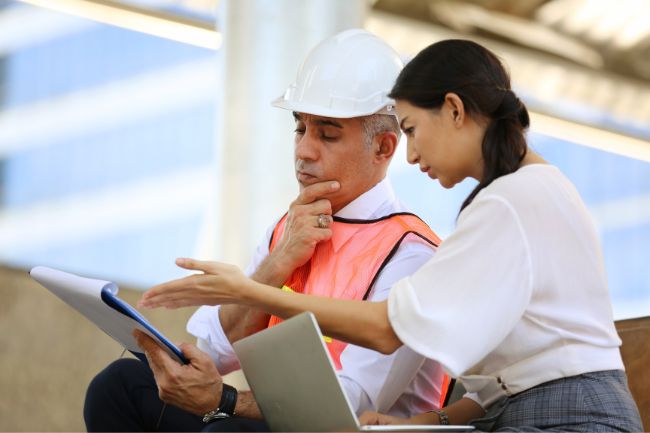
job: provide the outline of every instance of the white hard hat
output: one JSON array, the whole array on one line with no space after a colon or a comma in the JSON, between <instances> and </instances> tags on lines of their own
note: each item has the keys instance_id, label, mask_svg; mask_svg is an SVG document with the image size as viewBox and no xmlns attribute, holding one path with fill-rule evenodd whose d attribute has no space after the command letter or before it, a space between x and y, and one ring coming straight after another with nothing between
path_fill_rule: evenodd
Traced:
<instances>
[{"instance_id":1,"label":"white hard hat","mask_svg":"<svg viewBox=\"0 0 650 433\"><path fill-rule=\"evenodd\" d=\"M298 112L337 118L347 118L370 115L377 113L394 114L393 101L387 96L403 66L400 56L380 38L364 30L354 29L344 31L325 40L312 49L300 67L295 82L289 86L283 95L272 102L273 106Z\"/></svg>"}]
</instances>

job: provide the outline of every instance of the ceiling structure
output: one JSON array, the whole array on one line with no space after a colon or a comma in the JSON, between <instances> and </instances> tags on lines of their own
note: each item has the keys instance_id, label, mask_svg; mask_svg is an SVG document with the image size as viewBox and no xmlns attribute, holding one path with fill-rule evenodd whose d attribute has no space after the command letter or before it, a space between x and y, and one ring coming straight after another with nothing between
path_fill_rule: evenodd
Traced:
<instances>
[{"instance_id":1,"label":"ceiling structure","mask_svg":"<svg viewBox=\"0 0 650 433\"><path fill-rule=\"evenodd\" d=\"M616 72L631 78L650 80L650 2L645 0L415 0L369 0L372 9L448 27L460 33L492 38L547 53L588 67ZM123 4L203 20L210 24L215 20L219 0L94 0L87 3Z\"/></svg>"},{"instance_id":2,"label":"ceiling structure","mask_svg":"<svg viewBox=\"0 0 650 433\"><path fill-rule=\"evenodd\" d=\"M372 6L376 9L444 26L462 33L492 38L547 53L592 68L612 71L630 78L650 81L650 3L646 0L516 0L376 0Z\"/></svg>"},{"instance_id":3,"label":"ceiling structure","mask_svg":"<svg viewBox=\"0 0 650 433\"><path fill-rule=\"evenodd\" d=\"M368 0L372 9L446 27L459 33L495 39L550 54L591 68L612 71L631 78L650 81L650 2L645 0L406 0ZM211 27L215 21L219 0L22 0L28 3L37 4L45 7L64 8L70 11L88 6L127 11L133 11L168 17L177 20L186 20L197 27Z\"/></svg>"},{"instance_id":4,"label":"ceiling structure","mask_svg":"<svg viewBox=\"0 0 650 433\"><path fill-rule=\"evenodd\" d=\"M216 8L216 0L193 1L187 0L18 0L24 3L46 9L132 30L150 34L155 36L169 39L188 44L210 49L218 49L221 44L221 34L215 30ZM21 14L19 10L9 12L9 14ZM4 21L15 21L15 17L9 17ZM6 37L12 37L9 33Z\"/></svg>"},{"instance_id":5,"label":"ceiling structure","mask_svg":"<svg viewBox=\"0 0 650 433\"><path fill-rule=\"evenodd\" d=\"M513 77L513 85L533 111L627 136L641 141L647 149L643 159L650 160L650 0L367 0L370 6L366 27L381 36L401 52L411 55L435 40L452 37L475 39L499 53L510 67ZM27 3L106 22L106 16L114 17L112 24L152 33L173 38L186 37L185 42L218 50L222 38L215 24L219 0L20 0ZM157 29L161 24L172 23L175 27Z\"/></svg>"},{"instance_id":6,"label":"ceiling structure","mask_svg":"<svg viewBox=\"0 0 650 433\"><path fill-rule=\"evenodd\" d=\"M534 111L642 139L647 148L650 141L650 2L645 0L409 0L376 0L372 2L372 11L409 20L420 25L408 25L409 41L416 41L418 29L426 34L426 29L437 29L442 37L469 37L481 41L504 57L513 75L513 84Z\"/></svg>"}]
</instances>

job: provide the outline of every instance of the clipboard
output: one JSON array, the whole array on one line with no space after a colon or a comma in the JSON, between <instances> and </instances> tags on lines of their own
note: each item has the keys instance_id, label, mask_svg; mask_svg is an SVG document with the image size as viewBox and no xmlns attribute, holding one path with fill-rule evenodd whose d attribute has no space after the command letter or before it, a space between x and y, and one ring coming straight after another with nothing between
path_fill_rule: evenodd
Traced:
<instances>
[{"instance_id":1,"label":"clipboard","mask_svg":"<svg viewBox=\"0 0 650 433\"><path fill-rule=\"evenodd\" d=\"M31 269L29 273L31 277L51 292L83 315L142 361L147 362L144 353L137 344L132 334L134 329L138 329L154 339L173 359L182 364L190 363L183 355L181 350L171 342L130 305L117 296L119 289L117 285L109 281L88 278L42 266L38 266Z\"/></svg>"}]
</instances>

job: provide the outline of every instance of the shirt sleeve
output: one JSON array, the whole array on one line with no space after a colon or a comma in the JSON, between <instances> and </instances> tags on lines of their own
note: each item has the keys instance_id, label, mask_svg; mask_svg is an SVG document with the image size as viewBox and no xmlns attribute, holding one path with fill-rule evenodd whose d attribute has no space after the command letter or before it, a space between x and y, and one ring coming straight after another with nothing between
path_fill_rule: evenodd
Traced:
<instances>
[{"instance_id":1,"label":"shirt sleeve","mask_svg":"<svg viewBox=\"0 0 650 433\"><path fill-rule=\"evenodd\" d=\"M220 373L224 375L233 371L240 369L239 361L230 342L224 332L219 319L219 312L220 306L202 306L195 312L189 320L186 327L187 332L197 337L197 346L211 357ZM251 276L260 264L269 254L269 241L277 222L268 228L264 238L257 248L252 260L244 272L247 276Z\"/></svg>"},{"instance_id":2,"label":"shirt sleeve","mask_svg":"<svg viewBox=\"0 0 650 433\"><path fill-rule=\"evenodd\" d=\"M221 326L219 319L219 310L220 306L201 306L194 314L187 323L187 332L197 337L197 347L209 355L215 364L220 374L225 375L240 368L239 361L230 343Z\"/></svg>"},{"instance_id":3,"label":"shirt sleeve","mask_svg":"<svg viewBox=\"0 0 650 433\"><path fill-rule=\"evenodd\" d=\"M519 220L512 206L499 196L481 196L460 215L455 232L440 246L435 257L411 276L400 280L389 294L388 313L392 327L402 342L424 356L439 361L452 376L460 376L479 362L503 341L523 315L532 295L532 267L528 242Z\"/></svg>"},{"instance_id":4,"label":"shirt sleeve","mask_svg":"<svg viewBox=\"0 0 650 433\"><path fill-rule=\"evenodd\" d=\"M342 385L354 410L358 414L371 410L407 417L410 413L390 411L391 409L413 379L424 362L425 358L405 346L392 355L383 355L375 351L352 345L348 345L341 354L341 368L339 375ZM369 300L376 302L386 300L392 285L400 279L413 273L434 256L434 250L418 241L414 240L402 244L378 277L370 293Z\"/></svg>"}]
</instances>

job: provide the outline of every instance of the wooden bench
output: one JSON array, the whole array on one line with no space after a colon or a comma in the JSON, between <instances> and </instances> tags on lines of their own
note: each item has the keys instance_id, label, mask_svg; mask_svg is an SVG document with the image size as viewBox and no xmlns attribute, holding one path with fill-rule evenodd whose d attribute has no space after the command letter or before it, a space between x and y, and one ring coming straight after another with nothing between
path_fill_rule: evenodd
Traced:
<instances>
[{"instance_id":1,"label":"wooden bench","mask_svg":"<svg viewBox=\"0 0 650 433\"><path fill-rule=\"evenodd\" d=\"M616 327L620 337L623 342L621 349L624 365L625 365L630 389L634 397L639 409L644 427L644 431L650 428L650 316L633 319L621 320L616 322Z\"/></svg>"}]
</instances>

